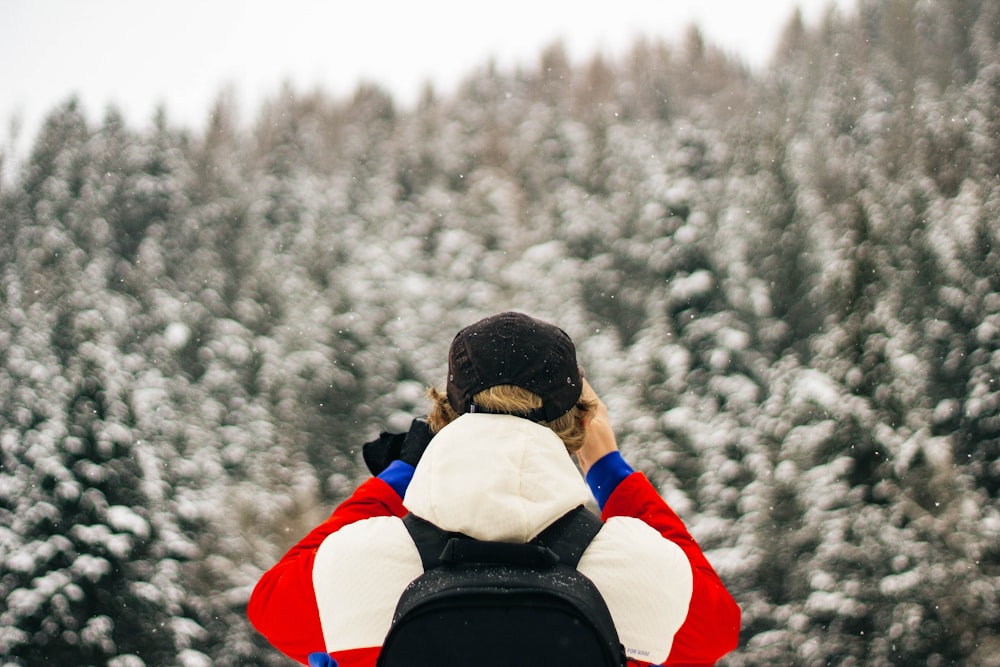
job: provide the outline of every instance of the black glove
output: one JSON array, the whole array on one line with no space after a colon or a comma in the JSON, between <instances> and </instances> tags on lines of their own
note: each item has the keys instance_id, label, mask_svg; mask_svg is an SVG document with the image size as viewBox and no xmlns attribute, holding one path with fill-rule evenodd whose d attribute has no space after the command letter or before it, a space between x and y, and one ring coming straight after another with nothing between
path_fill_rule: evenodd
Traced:
<instances>
[{"instance_id":1,"label":"black glove","mask_svg":"<svg viewBox=\"0 0 1000 667\"><path fill-rule=\"evenodd\" d=\"M403 441L399 457L398 458L404 462L416 467L424 452L434 435L425 417L418 417L411 422L411 426Z\"/></svg>"},{"instance_id":2,"label":"black glove","mask_svg":"<svg viewBox=\"0 0 1000 667\"><path fill-rule=\"evenodd\" d=\"M382 432L377 439L363 445L363 457L366 465L373 475L378 475L395 460L401 460L415 467L433 436L425 417L417 417L411 423L410 430L404 434L398 434Z\"/></svg>"}]
</instances>

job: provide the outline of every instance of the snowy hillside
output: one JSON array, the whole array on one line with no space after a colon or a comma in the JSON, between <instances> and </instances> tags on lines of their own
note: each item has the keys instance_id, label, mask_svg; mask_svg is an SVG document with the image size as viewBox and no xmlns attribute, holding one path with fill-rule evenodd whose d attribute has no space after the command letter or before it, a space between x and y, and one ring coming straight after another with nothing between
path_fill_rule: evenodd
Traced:
<instances>
[{"instance_id":1,"label":"snowy hillside","mask_svg":"<svg viewBox=\"0 0 1000 667\"><path fill-rule=\"evenodd\" d=\"M756 75L692 33L683 44L637 43L628 58L573 66L555 45L528 71L474 70L453 97L428 93L415 109L401 109L379 87L362 86L348 99L280 92L244 127L222 96L203 136L159 116L146 128L129 128L112 109L96 120L72 100L53 110L29 157L0 192L0 665L284 665L245 620L244 606L256 577L366 476L359 446L383 428L402 428L424 407L424 387L444 384L445 349L458 328L487 314L515 308L558 323L574 337L591 381L606 400L627 458L648 475L691 528L744 610L741 644L726 665L1000 665L1000 593L1000 4L986 0L865 2L856 16L831 15L817 27L792 19L771 68Z\"/></svg>"}]
</instances>

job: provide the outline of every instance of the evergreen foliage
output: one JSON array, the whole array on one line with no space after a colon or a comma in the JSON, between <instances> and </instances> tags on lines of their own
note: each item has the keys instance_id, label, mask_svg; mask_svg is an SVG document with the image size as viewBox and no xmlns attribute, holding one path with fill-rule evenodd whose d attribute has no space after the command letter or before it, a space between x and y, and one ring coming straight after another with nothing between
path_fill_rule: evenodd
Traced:
<instances>
[{"instance_id":1,"label":"evergreen foliage","mask_svg":"<svg viewBox=\"0 0 1000 667\"><path fill-rule=\"evenodd\" d=\"M1000 9L990 0L862 0L850 16L831 11L814 27L793 15L770 68L753 73L692 31L679 46L640 40L624 59L571 63L558 43L540 55L538 67L506 73L487 63L446 98L429 89L414 110L403 110L378 85L364 84L347 100L283 89L246 128L222 94L203 133L173 127L163 112L144 130L131 129L113 109L97 124L73 100L52 111L27 160L0 191L0 652L4 664L287 665L247 624L243 608L256 577L366 476L359 445L383 428L403 429L424 406L424 387L443 384L445 351L455 330L487 314L514 308L560 323L576 340L589 377L609 405L626 457L650 477L687 522L745 611L741 644L724 665L999 665L1000 649L1000 253Z\"/></svg>"}]
</instances>

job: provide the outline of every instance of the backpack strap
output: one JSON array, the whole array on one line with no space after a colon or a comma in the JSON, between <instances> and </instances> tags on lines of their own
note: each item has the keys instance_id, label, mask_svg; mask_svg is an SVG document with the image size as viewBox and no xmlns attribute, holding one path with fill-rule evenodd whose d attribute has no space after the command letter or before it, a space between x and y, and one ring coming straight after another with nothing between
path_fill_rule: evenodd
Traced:
<instances>
[{"instance_id":1,"label":"backpack strap","mask_svg":"<svg viewBox=\"0 0 1000 667\"><path fill-rule=\"evenodd\" d=\"M580 505L559 518L533 539L532 543L545 547L553 551L559 557L559 561L575 569L584 552L601 529L603 525L602 520L585 507Z\"/></svg>"},{"instance_id":2,"label":"backpack strap","mask_svg":"<svg viewBox=\"0 0 1000 667\"><path fill-rule=\"evenodd\" d=\"M572 510L558 519L527 544L479 541L461 533L445 531L428 521L410 513L403 517L403 521L417 548L424 570L429 570L444 564L483 562L494 562L533 567L551 567L558 563L563 563L575 569L582 555L603 524L598 517L581 505Z\"/></svg>"},{"instance_id":3,"label":"backpack strap","mask_svg":"<svg viewBox=\"0 0 1000 667\"><path fill-rule=\"evenodd\" d=\"M402 520L410 535L419 553L424 571L428 571L441 565L441 555L448 541L454 537L465 537L460 533L445 531L428 521L410 512L403 516Z\"/></svg>"}]
</instances>

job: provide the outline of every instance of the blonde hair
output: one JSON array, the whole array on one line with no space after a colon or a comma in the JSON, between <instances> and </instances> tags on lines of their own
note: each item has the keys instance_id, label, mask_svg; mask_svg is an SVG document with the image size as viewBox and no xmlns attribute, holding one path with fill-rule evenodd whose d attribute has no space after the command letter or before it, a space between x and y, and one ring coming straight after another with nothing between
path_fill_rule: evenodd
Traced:
<instances>
[{"instance_id":1,"label":"blonde hair","mask_svg":"<svg viewBox=\"0 0 1000 667\"><path fill-rule=\"evenodd\" d=\"M473 397L473 402L485 412L508 414L524 414L542 406L543 402L539 396L525 389L511 385L499 385L484 390ZM585 420L594 407L593 402L580 399L573 408L558 418L549 422L541 421L540 425L548 427L562 440L568 452L573 455L582 447L585 435ZM459 416L449 403L445 393L431 387L427 393L433 404L427 419L431 429L435 433Z\"/></svg>"}]
</instances>

